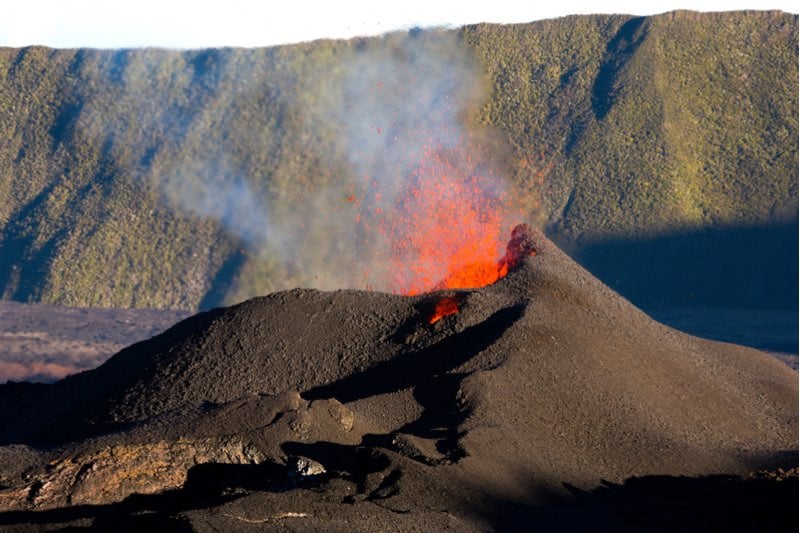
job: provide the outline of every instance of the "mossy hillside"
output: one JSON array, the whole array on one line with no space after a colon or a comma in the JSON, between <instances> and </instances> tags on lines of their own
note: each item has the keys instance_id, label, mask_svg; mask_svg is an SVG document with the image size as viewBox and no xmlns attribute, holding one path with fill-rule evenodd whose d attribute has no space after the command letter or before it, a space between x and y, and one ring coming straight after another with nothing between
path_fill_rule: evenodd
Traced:
<instances>
[{"instance_id":1,"label":"mossy hillside","mask_svg":"<svg viewBox=\"0 0 800 533\"><path fill-rule=\"evenodd\" d=\"M795 217L797 201L797 17L779 13L738 13L704 14L677 12L654 17L573 17L528 25L478 26L467 31L469 41L482 50L494 82L494 96L484 109L484 119L507 132L521 160L534 163L520 167L518 180L543 185L544 215L551 227L567 233L574 241L626 235L656 235L669 231L719 225L745 225ZM555 44L562 53L549 55Z\"/></svg>"}]
</instances>

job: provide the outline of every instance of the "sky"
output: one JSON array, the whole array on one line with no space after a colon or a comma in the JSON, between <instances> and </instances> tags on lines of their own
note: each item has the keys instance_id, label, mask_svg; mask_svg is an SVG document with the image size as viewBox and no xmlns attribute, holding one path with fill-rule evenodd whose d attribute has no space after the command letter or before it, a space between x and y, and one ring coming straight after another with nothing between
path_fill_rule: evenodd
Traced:
<instances>
[{"instance_id":1,"label":"sky","mask_svg":"<svg viewBox=\"0 0 800 533\"><path fill-rule=\"evenodd\" d=\"M517 0L447 1L425 0L403 0L392 2L353 0L320 1L300 0L271 1L261 0L3 0L3 16L0 20L0 46L42 45L60 48L88 47L97 48L163 47L179 49L230 46L256 47L307 41L323 38L345 38L374 35L417 27L452 27L481 22L527 22L571 14L614 13L649 15L680 9L703 11L720 11L744 9L776 9L798 13L796 0L657 0L646 2L639 0L607 0L600 4L583 0L563 0L544 2Z\"/></svg>"}]
</instances>

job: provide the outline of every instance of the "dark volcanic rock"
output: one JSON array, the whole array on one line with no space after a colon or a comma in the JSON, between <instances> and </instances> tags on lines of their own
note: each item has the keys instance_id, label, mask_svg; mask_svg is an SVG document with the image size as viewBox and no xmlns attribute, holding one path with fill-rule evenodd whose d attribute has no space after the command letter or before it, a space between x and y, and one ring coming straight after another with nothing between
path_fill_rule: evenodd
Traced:
<instances>
[{"instance_id":1,"label":"dark volcanic rock","mask_svg":"<svg viewBox=\"0 0 800 533\"><path fill-rule=\"evenodd\" d=\"M508 242L506 250L505 261L509 268L517 268L526 258L536 254L536 248L534 236L534 232L531 226L527 224L519 224L513 228L510 241Z\"/></svg>"},{"instance_id":2,"label":"dark volcanic rock","mask_svg":"<svg viewBox=\"0 0 800 533\"><path fill-rule=\"evenodd\" d=\"M586 272L537 232L522 235L536 255L525 255L518 268L491 287L407 297L355 291L292 290L191 317L161 335L123 350L101 367L51 385L0 387L0 484L0 500L9 512L0 514L0 523L101 524L104 516L138 517L144 510L192 528L240 529L255 524L313 529L369 530L384 527L481 529L521 525L523 519L564 527L558 507L576 500L581 507L601 481L622 486L632 477L740 476L756 470L797 466L797 373L757 350L692 338L654 322ZM430 313L441 297L458 298L458 312L429 325ZM136 483L121 483L128 472L137 472ZM68 502L72 511L43 511Z\"/></svg>"}]
</instances>

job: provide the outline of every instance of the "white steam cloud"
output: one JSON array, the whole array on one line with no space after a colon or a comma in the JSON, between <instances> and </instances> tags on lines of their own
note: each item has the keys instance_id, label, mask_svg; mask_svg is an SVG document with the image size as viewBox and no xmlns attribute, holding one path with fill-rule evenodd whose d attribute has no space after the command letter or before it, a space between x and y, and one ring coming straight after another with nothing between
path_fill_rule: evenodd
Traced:
<instances>
[{"instance_id":1,"label":"white steam cloud","mask_svg":"<svg viewBox=\"0 0 800 533\"><path fill-rule=\"evenodd\" d=\"M266 205L240 173L233 171L224 159L190 161L181 165L166 175L160 184L163 192L169 201L183 210L201 217L208 217L218 220L230 231L245 241L247 245L253 249L260 250L269 243L275 244L276 236L270 232L274 226L270 223Z\"/></svg>"}]
</instances>

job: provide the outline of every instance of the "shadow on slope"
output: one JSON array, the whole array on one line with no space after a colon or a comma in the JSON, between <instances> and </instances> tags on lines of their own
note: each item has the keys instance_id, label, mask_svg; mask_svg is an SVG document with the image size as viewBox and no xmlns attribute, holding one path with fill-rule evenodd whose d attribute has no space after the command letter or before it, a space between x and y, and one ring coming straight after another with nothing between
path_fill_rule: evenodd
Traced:
<instances>
[{"instance_id":1,"label":"shadow on slope","mask_svg":"<svg viewBox=\"0 0 800 533\"><path fill-rule=\"evenodd\" d=\"M675 233L646 239L611 239L583 245L572 253L573 257L601 280L634 304L674 327L717 340L734 341L758 348L797 353L798 225L796 221L780 225L743 227ZM780 333L780 339L732 337L731 326L741 330L745 323L732 324L724 316L700 329L687 328L674 313L651 313L670 308L699 309L731 309L771 311L785 315L783 320L792 331Z\"/></svg>"},{"instance_id":2,"label":"shadow on slope","mask_svg":"<svg viewBox=\"0 0 800 533\"><path fill-rule=\"evenodd\" d=\"M497 311L483 322L467 328L462 332L445 338L432 346L380 363L361 372L347 376L335 382L314 388L302 394L309 400L327 398L335 398L342 403L346 403L380 394L395 392L418 384L424 379L431 379L448 372L471 359L490 347L521 317L524 310L524 306L514 306Z\"/></svg>"},{"instance_id":3,"label":"shadow on slope","mask_svg":"<svg viewBox=\"0 0 800 533\"><path fill-rule=\"evenodd\" d=\"M605 118L614 103L619 82L620 75L638 47L643 41L647 35L646 17L637 17L631 19L622 25L617 33L607 45L605 58L592 88L591 98L592 108L597 120L601 120Z\"/></svg>"},{"instance_id":4,"label":"shadow on slope","mask_svg":"<svg viewBox=\"0 0 800 533\"><path fill-rule=\"evenodd\" d=\"M503 499L502 495L486 496L486 518L494 529L505 531L524 531L534 527L538 531L586 530L597 531L683 530L688 531L727 530L749 530L796 531L798 488L796 472L777 471L748 478L726 475L700 477L664 476L632 477L619 484L604 481L592 490L582 490L568 484L564 485L570 495L552 496L550 505L534 506ZM318 526L321 522L313 522L315 503L323 510L326 505L324 493L335 488L323 477L298 486L288 481L286 468L276 464L248 465L204 464L193 468L183 488L154 495L134 495L119 503L106 505L85 505L44 511L0 512L0 525L15 526L15 530L37 530L44 526L87 526L91 529L132 531L153 526L165 531L193 531L185 512L204 509L203 522L210 527L229 528L232 520L222 510L227 503L242 498L252 499L254 504L275 503L275 497L294 503L309 513L308 526ZM361 502L347 497L343 502L348 508L364 503L359 514L364 525L378 509L369 497ZM262 520L277 527L279 519ZM298 505L298 496L304 502Z\"/></svg>"},{"instance_id":5,"label":"shadow on slope","mask_svg":"<svg viewBox=\"0 0 800 533\"><path fill-rule=\"evenodd\" d=\"M603 481L592 490L582 490L565 483L565 487L573 497L546 507L507 502L495 502L497 512L491 522L497 531L524 531L535 523L537 531L757 531L765 528L773 531L796 531L798 488L796 471L785 473L780 470L746 478L729 475L719 475L692 477L657 475L630 478L619 484Z\"/></svg>"}]
</instances>

